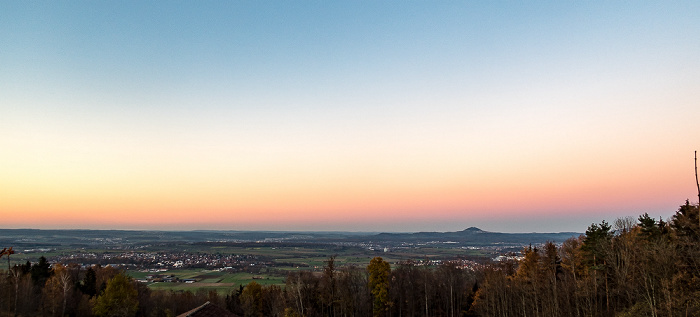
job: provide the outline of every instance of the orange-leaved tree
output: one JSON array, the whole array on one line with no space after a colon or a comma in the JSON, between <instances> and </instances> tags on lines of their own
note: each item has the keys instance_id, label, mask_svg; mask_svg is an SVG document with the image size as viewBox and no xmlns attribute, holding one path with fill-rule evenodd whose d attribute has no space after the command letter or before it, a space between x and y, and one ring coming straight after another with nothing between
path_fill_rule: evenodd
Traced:
<instances>
[{"instance_id":1,"label":"orange-leaved tree","mask_svg":"<svg viewBox=\"0 0 700 317\"><path fill-rule=\"evenodd\" d=\"M368 283L371 293L373 296L373 316L380 316L384 314L389 305L388 295L389 283L389 276L391 271L390 264L380 257L374 257L370 262L367 268L369 275L369 279Z\"/></svg>"}]
</instances>

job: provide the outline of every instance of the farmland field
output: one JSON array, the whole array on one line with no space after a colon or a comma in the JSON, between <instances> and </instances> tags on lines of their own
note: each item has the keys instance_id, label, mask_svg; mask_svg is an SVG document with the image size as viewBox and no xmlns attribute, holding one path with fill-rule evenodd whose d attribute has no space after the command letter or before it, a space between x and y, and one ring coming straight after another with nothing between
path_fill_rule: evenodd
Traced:
<instances>
[{"instance_id":1,"label":"farmland field","mask_svg":"<svg viewBox=\"0 0 700 317\"><path fill-rule=\"evenodd\" d=\"M126 271L134 279L145 281L150 288L178 291L214 290L218 292L226 292L254 281L260 284L283 285L288 274L300 271L321 272L331 256L335 258L335 266L340 269L345 266L366 267L372 258L379 256L394 266L409 260L433 265L449 260L482 262L510 252L520 252L524 246L541 241L563 241L577 233L538 234L508 234L482 231L476 227L457 232L392 233L387 234L340 232L259 232L227 231L144 231L0 229L0 244L15 247L9 265L39 262L40 257L44 257L52 264L78 265L84 270L93 265L110 266Z\"/></svg>"},{"instance_id":2,"label":"farmland field","mask_svg":"<svg viewBox=\"0 0 700 317\"><path fill-rule=\"evenodd\" d=\"M228 293L236 289L241 285L245 285L255 280L258 284L265 285L275 284L280 286L284 285L284 277L265 274L237 273L222 272L217 270L176 269L160 272L160 274L177 277L180 280L192 279L196 281L192 283L178 282L152 282L147 284L149 288L162 290L183 291L189 290L194 292L201 289L208 291L214 290L220 293ZM130 276L136 279L143 279L154 273L129 270L125 272Z\"/></svg>"}]
</instances>

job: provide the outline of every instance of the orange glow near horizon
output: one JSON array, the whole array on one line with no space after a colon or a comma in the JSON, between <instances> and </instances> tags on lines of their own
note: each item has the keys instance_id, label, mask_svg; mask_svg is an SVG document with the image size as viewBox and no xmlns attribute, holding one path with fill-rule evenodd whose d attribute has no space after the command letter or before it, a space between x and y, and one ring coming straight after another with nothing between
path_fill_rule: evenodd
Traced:
<instances>
[{"instance_id":1,"label":"orange glow near horizon","mask_svg":"<svg viewBox=\"0 0 700 317\"><path fill-rule=\"evenodd\" d=\"M660 174L634 166L605 173L593 173L594 166L579 170L554 169L550 166L545 172L506 170L496 173L475 174L470 177L440 175L418 179L409 175L399 179L345 174L343 179L330 179L318 176L314 179L284 179L284 174L273 180L250 180L245 186L235 181L206 182L174 177L168 182L142 183L129 187L127 183L94 187L64 186L49 183L6 186L0 208L13 211L4 215L4 227L25 227L30 225L42 227L76 228L114 226L125 228L159 228L182 227L201 228L229 226L233 229L270 225L275 228L287 224L293 227L303 224L355 223L360 231L363 223L389 223L396 219L413 221L462 219L467 224L470 219L493 218L515 218L524 216L545 217L559 215L563 212L594 213L598 210L619 210L638 209L640 214L646 211L645 207L663 205L664 200L672 200L674 206L682 203L681 189L686 185L679 181L682 172Z\"/></svg>"}]
</instances>

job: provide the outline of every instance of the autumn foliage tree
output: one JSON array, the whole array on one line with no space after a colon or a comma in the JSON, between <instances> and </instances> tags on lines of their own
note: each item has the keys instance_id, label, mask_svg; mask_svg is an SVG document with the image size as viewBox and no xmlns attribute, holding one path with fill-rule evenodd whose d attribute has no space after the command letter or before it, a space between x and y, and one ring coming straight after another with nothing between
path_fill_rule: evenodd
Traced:
<instances>
[{"instance_id":1,"label":"autumn foliage tree","mask_svg":"<svg viewBox=\"0 0 700 317\"><path fill-rule=\"evenodd\" d=\"M700 316L700 227L698 223L698 207L686 201L668 222L654 219L643 213L638 219L624 218L616 220L613 227L605 221L589 226L584 236L569 239L558 247L550 243L541 248L526 248L522 254L522 259L515 264L516 270L510 270L506 262L485 269L473 310L483 316Z\"/></svg>"},{"instance_id":2,"label":"autumn foliage tree","mask_svg":"<svg viewBox=\"0 0 700 317\"><path fill-rule=\"evenodd\" d=\"M390 303L389 300L389 278L391 270L390 264L380 257L374 257L370 262L367 268L369 275L369 279L368 283L373 299L373 316L383 316L387 310Z\"/></svg>"},{"instance_id":3,"label":"autumn foliage tree","mask_svg":"<svg viewBox=\"0 0 700 317\"><path fill-rule=\"evenodd\" d=\"M137 289L132 284L131 279L120 272L107 283L104 293L97 297L95 301L93 311L96 316L115 317L124 317L135 316L138 309Z\"/></svg>"}]
</instances>

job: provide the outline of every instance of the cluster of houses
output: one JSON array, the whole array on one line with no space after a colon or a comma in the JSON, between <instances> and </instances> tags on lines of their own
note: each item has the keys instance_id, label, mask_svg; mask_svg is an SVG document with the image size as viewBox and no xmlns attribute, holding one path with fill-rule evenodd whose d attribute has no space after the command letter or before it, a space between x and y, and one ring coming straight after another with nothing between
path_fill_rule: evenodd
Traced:
<instances>
[{"instance_id":1,"label":"cluster of houses","mask_svg":"<svg viewBox=\"0 0 700 317\"><path fill-rule=\"evenodd\" d=\"M273 264L269 261L263 260L254 255L190 253L183 252L179 253L157 252L121 252L117 253L113 252L98 253L86 252L78 252L70 254L57 256L51 259L52 262L63 263L80 263L88 266L94 264L118 266L122 266L137 269L163 268L167 269L184 268L206 268L210 269L221 268L228 268L232 270L247 268L253 266L258 266L265 267Z\"/></svg>"}]
</instances>

